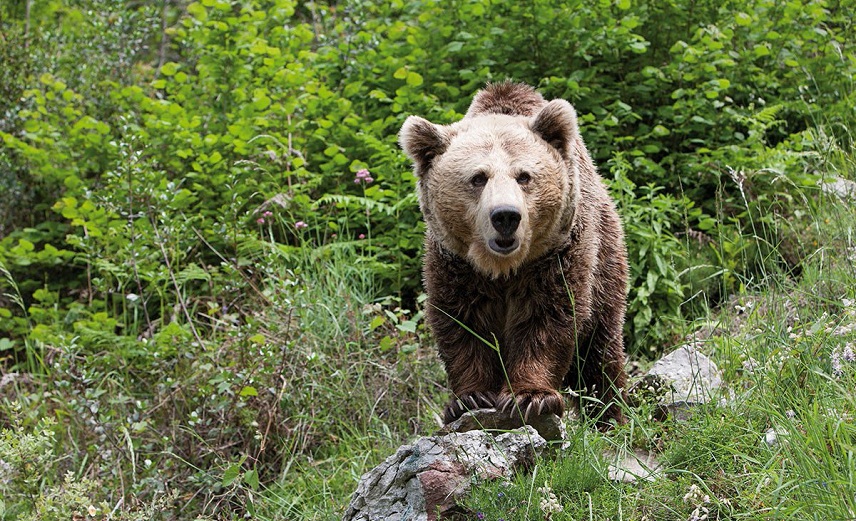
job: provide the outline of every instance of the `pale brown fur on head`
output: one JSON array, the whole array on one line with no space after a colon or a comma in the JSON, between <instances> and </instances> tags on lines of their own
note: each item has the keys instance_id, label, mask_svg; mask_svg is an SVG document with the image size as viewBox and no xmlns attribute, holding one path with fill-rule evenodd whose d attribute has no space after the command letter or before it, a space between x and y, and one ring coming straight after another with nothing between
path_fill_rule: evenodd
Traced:
<instances>
[{"instance_id":1,"label":"pale brown fur on head","mask_svg":"<svg viewBox=\"0 0 856 521\"><path fill-rule=\"evenodd\" d=\"M511 84L500 84L489 87L477 95L467 116L460 122L447 126L436 125L414 115L407 119L400 133L401 148L413 159L418 180L420 203L429 232L440 244L468 261L480 272L494 278L509 275L526 262L538 258L568 238L578 194L577 170L573 150L579 139L575 113L568 102L557 100L547 103L530 87ZM489 245L492 239L496 240L497 232L491 222L491 212L500 207L511 207L520 211L520 221L513 237L519 246L507 255L498 253ZM523 97L516 102L523 115L504 114L515 102L502 102L501 93L518 92ZM484 186L474 186L473 178L480 175L485 177ZM529 182L521 182L521 176L529 176Z\"/></svg>"}]
</instances>

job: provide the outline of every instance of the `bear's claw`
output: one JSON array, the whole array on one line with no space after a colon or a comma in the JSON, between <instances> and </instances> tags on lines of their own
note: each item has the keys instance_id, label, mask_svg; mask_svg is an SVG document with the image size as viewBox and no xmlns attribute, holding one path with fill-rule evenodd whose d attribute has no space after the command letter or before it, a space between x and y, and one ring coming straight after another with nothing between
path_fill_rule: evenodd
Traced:
<instances>
[{"instance_id":1,"label":"bear's claw","mask_svg":"<svg viewBox=\"0 0 856 521\"><path fill-rule=\"evenodd\" d=\"M563 401L559 393L553 390L523 390L514 394L510 394L500 397L497 404L497 409L501 412L508 412L510 418L520 414L523 418L524 422L528 422L532 419L543 414L554 414L561 416L564 411L564 406Z\"/></svg>"},{"instance_id":2,"label":"bear's claw","mask_svg":"<svg viewBox=\"0 0 856 521\"><path fill-rule=\"evenodd\" d=\"M496 406L496 396L492 391L481 392L477 391L473 392L463 393L451 401L447 405L444 409L444 423L448 424L454 421L468 411L485 408L492 408Z\"/></svg>"}]
</instances>

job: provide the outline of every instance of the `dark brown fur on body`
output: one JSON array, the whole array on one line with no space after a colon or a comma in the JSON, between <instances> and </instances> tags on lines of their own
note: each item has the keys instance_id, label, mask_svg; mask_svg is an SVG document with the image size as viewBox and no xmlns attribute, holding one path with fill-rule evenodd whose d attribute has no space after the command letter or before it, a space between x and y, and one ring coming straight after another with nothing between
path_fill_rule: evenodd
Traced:
<instances>
[{"instance_id":1,"label":"dark brown fur on body","mask_svg":"<svg viewBox=\"0 0 856 521\"><path fill-rule=\"evenodd\" d=\"M558 391L566 387L582 390L602 403L591 410L605 427L610 420L624 421L616 405L626 383L622 329L624 318L627 265L620 220L580 137L572 107L564 101L546 102L536 91L525 85L504 83L490 86L477 94L464 120L445 128L411 116L401 130L402 147L414 160L419 183L420 202L427 224L424 278L430 302L426 312L455 397L444 409L444 421L451 422L468 409L493 406L523 415L564 412L563 400ZM508 253L493 251L498 237L491 224L496 206L520 208L520 223L514 234L515 249ZM499 353L475 335L499 346Z\"/></svg>"}]
</instances>

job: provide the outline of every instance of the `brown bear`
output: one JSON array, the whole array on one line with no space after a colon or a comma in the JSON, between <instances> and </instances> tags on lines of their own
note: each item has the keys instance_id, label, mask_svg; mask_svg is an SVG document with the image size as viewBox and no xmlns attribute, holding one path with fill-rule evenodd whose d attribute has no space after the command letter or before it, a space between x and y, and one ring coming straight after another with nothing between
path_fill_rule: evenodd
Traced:
<instances>
[{"instance_id":1,"label":"brown bear","mask_svg":"<svg viewBox=\"0 0 856 521\"><path fill-rule=\"evenodd\" d=\"M565 99L548 101L528 85L507 82L489 85L477 93L463 120L445 127L411 115L398 134L401 146L414 163L420 206L426 223L424 281L429 300L425 312L447 372L454 397L444 409L444 421L449 424L469 409L492 407L523 416L524 421L543 413L562 415L565 406L559 390L567 386L585 393L585 409L593 415L602 429L624 421L618 401L623 398L626 379L622 332L626 304L627 258L620 219L580 135L575 110Z\"/></svg>"}]
</instances>

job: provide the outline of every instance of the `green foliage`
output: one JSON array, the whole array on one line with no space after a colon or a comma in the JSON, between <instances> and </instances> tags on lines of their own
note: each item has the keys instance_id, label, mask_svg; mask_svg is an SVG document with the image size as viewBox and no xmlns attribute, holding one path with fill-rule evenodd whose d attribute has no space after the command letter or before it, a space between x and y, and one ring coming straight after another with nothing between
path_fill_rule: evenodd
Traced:
<instances>
[{"instance_id":1,"label":"green foliage","mask_svg":"<svg viewBox=\"0 0 856 521\"><path fill-rule=\"evenodd\" d=\"M43 418L33 425L25 425L21 403L12 403L8 410L11 427L0 429L0 515L0 519L12 521L59 521L110 514L110 519L133 521L160 519L166 503L166 497L159 498L148 505L139 505L133 508L119 508L96 500L101 492L99 484L89 478L76 476L74 472L69 471L60 479L58 474L60 458L55 452L56 442L56 421Z\"/></svg>"},{"instance_id":2,"label":"green foliage","mask_svg":"<svg viewBox=\"0 0 856 521\"><path fill-rule=\"evenodd\" d=\"M548 98L564 97L577 107L584 136L623 215L631 265L626 340L633 355L654 355L679 339L683 324L737 292L787 276L811 275L810 257L825 244L816 218L830 201L816 189L827 173L852 179L854 31L849 2L712 1L476 2L468 0L301 2L290 0L174 0L165 2L50 0L0 4L0 244L0 373L23 374L5 389L37 417L54 417L63 428L36 444L53 463L53 475L36 489L19 480L5 507L24 505L23 493L70 507L83 497L150 505L174 489L185 499L183 514L253 511L266 518L334 517L364 467L383 457L384 443L396 444L406 434L431 430L443 385L422 320L419 269L423 230L409 165L395 142L399 127L409 113L447 124L461 118L474 92L487 82L510 78L536 85ZM783 367L786 382L805 383L819 368L808 363L817 346L803 346L799 365ZM566 490L559 479L550 486L562 497L611 492L592 477L590 490ZM664 491L682 496L690 480L678 480ZM696 468L707 476L734 468ZM71 469L74 481L56 479ZM29 499L27 513L41 509Z\"/></svg>"},{"instance_id":3,"label":"green foliage","mask_svg":"<svg viewBox=\"0 0 856 521\"><path fill-rule=\"evenodd\" d=\"M627 177L631 167L623 152L618 152L607 166L615 178L608 181L613 195L622 209L623 226L628 250L630 269L627 313L630 318L625 324L626 336L635 350L655 353L674 342L674 332L683 314L682 308L686 295L686 284L681 281L681 275L678 270L686 256L686 248L671 231L673 223L684 221L697 217L700 212L693 210L693 202L684 197L679 199L662 192L662 188L651 184L639 188Z\"/></svg>"}]
</instances>

